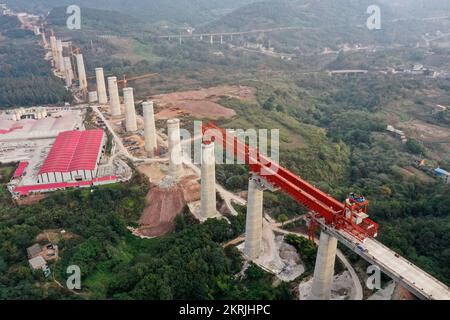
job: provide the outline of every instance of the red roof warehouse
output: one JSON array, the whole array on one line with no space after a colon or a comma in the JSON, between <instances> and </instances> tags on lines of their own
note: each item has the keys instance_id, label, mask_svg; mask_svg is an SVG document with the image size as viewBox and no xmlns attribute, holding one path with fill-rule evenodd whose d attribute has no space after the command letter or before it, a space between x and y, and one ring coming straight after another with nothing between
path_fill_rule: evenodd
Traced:
<instances>
[{"instance_id":1,"label":"red roof warehouse","mask_svg":"<svg viewBox=\"0 0 450 320\"><path fill-rule=\"evenodd\" d=\"M76 131L69 131L59 134L50 152L43 165L40 169L39 174L54 172L68 172L80 170L94 170L96 166L104 135L103 131L99 129L100 130Z\"/></svg>"},{"instance_id":2,"label":"red roof warehouse","mask_svg":"<svg viewBox=\"0 0 450 320\"><path fill-rule=\"evenodd\" d=\"M59 134L47 157L39 171L38 183L45 183L89 180L96 177L97 165L100 158L105 138L104 132L100 129L95 130L79 131L67 131Z\"/></svg>"}]
</instances>

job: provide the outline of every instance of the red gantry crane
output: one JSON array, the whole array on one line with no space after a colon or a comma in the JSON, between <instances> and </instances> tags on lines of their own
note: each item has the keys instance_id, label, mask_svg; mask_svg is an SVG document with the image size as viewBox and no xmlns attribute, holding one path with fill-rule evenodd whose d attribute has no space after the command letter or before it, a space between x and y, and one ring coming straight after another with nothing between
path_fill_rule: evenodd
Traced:
<instances>
[{"instance_id":1,"label":"red gantry crane","mask_svg":"<svg viewBox=\"0 0 450 320\"><path fill-rule=\"evenodd\" d=\"M224 149L229 150L239 159L245 161L249 168L251 173L257 176L260 183L264 185L269 185L271 190L280 189L296 201L308 208L311 212L308 217L310 221L309 226L309 235L312 240L314 237L314 233L319 224L319 221L334 229L343 231L362 241L368 237L376 237L378 229L378 224L372 221L367 215L368 201L361 197L351 198L342 203L310 184L273 161L269 158L263 155L258 150L253 149L233 135L228 135L226 130L220 128L211 123L202 126L202 132L206 140L214 141L222 144Z\"/></svg>"}]
</instances>

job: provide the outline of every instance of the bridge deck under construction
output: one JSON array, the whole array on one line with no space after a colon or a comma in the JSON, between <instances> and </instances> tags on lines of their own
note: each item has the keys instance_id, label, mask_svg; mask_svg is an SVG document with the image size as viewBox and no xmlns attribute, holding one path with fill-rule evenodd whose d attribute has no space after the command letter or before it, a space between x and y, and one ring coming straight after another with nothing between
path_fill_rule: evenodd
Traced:
<instances>
[{"instance_id":1,"label":"bridge deck under construction","mask_svg":"<svg viewBox=\"0 0 450 320\"><path fill-rule=\"evenodd\" d=\"M338 240L370 263L377 266L390 277L401 284L421 299L440 300L450 300L450 290L446 285L430 275L429 274L384 245L372 238L365 239L363 246L365 250L358 248L359 242L347 233L331 228L324 224L322 226L326 232L335 236Z\"/></svg>"}]
</instances>

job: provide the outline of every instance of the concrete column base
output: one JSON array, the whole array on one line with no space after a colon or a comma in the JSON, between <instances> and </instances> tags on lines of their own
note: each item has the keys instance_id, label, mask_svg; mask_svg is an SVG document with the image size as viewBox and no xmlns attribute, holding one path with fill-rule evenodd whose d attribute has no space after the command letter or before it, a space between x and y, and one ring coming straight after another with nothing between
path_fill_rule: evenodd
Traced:
<instances>
[{"instance_id":1,"label":"concrete column base","mask_svg":"<svg viewBox=\"0 0 450 320\"><path fill-rule=\"evenodd\" d=\"M183 170L182 151L181 143L180 126L180 119L170 119L167 121L168 129L168 138L169 160L169 174L173 177L177 178L182 175Z\"/></svg>"},{"instance_id":2,"label":"concrete column base","mask_svg":"<svg viewBox=\"0 0 450 320\"><path fill-rule=\"evenodd\" d=\"M202 218L207 219L212 217L216 215L216 186L215 163L215 155L214 142L209 144L202 144L202 152L201 175L201 214Z\"/></svg>"},{"instance_id":3,"label":"concrete column base","mask_svg":"<svg viewBox=\"0 0 450 320\"><path fill-rule=\"evenodd\" d=\"M331 300L331 289L334 272L335 259L337 248L337 239L334 237L322 231L320 236L320 240L317 255L311 292L308 300Z\"/></svg>"},{"instance_id":4,"label":"concrete column base","mask_svg":"<svg viewBox=\"0 0 450 320\"><path fill-rule=\"evenodd\" d=\"M254 260L260 256L262 248L262 235L263 213L263 191L252 178L249 180L248 193L247 210L245 239L244 252L249 259Z\"/></svg>"}]
</instances>

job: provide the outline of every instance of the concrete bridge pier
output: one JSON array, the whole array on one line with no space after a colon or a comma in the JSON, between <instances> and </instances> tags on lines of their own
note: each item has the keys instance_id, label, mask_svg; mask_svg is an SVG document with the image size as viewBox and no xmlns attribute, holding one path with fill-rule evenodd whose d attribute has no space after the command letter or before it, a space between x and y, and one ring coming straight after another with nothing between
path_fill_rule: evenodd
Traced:
<instances>
[{"instance_id":1,"label":"concrete bridge pier","mask_svg":"<svg viewBox=\"0 0 450 320\"><path fill-rule=\"evenodd\" d=\"M205 142L202 146L201 173L201 215L202 219L207 219L216 216L216 186L215 163L215 147L214 143L205 144Z\"/></svg>"},{"instance_id":2,"label":"concrete bridge pier","mask_svg":"<svg viewBox=\"0 0 450 320\"><path fill-rule=\"evenodd\" d=\"M77 66L78 76L80 89L83 91L87 91L88 85L86 75L85 66L83 56L82 54L77 54L75 55Z\"/></svg>"},{"instance_id":3,"label":"concrete bridge pier","mask_svg":"<svg viewBox=\"0 0 450 320\"><path fill-rule=\"evenodd\" d=\"M57 40L57 45L58 67L59 71L63 74L65 74L65 70L63 52L63 45L61 40Z\"/></svg>"},{"instance_id":4,"label":"concrete bridge pier","mask_svg":"<svg viewBox=\"0 0 450 320\"><path fill-rule=\"evenodd\" d=\"M57 42L57 40L55 36L50 36L50 46L51 48L54 65L55 68L58 68L59 64L58 59Z\"/></svg>"},{"instance_id":5,"label":"concrete bridge pier","mask_svg":"<svg viewBox=\"0 0 450 320\"><path fill-rule=\"evenodd\" d=\"M214 44L214 38L212 34L210 37L210 43L211 45Z\"/></svg>"},{"instance_id":6,"label":"concrete bridge pier","mask_svg":"<svg viewBox=\"0 0 450 320\"><path fill-rule=\"evenodd\" d=\"M322 231L320 236L320 240L317 255L311 292L308 300L331 300L331 289L334 272L335 259L337 248L337 239L334 237Z\"/></svg>"},{"instance_id":7,"label":"concrete bridge pier","mask_svg":"<svg viewBox=\"0 0 450 320\"><path fill-rule=\"evenodd\" d=\"M154 106L153 101L146 101L142 103L143 110L144 124L144 131L145 149L150 156L154 158L157 148L157 133L155 125L154 110Z\"/></svg>"},{"instance_id":8,"label":"concrete bridge pier","mask_svg":"<svg viewBox=\"0 0 450 320\"><path fill-rule=\"evenodd\" d=\"M128 87L123 89L124 102L125 106L125 119L126 131L129 132L135 132L138 130L136 117L135 104L134 97L133 88Z\"/></svg>"},{"instance_id":9,"label":"concrete bridge pier","mask_svg":"<svg viewBox=\"0 0 450 320\"><path fill-rule=\"evenodd\" d=\"M182 150L181 145L180 124L180 120L175 118L167 120L168 130L168 138L169 160L169 175L173 177L177 178L181 176L183 167L182 162Z\"/></svg>"},{"instance_id":10,"label":"concrete bridge pier","mask_svg":"<svg viewBox=\"0 0 450 320\"><path fill-rule=\"evenodd\" d=\"M72 68L71 61L70 57L64 57L65 74L66 86L69 87L71 86L73 82L74 76Z\"/></svg>"},{"instance_id":11,"label":"concrete bridge pier","mask_svg":"<svg viewBox=\"0 0 450 320\"><path fill-rule=\"evenodd\" d=\"M119 94L117 81L117 77L113 76L114 77L108 77L108 86L110 102L111 115L114 117L117 117L121 115L121 110Z\"/></svg>"},{"instance_id":12,"label":"concrete bridge pier","mask_svg":"<svg viewBox=\"0 0 450 320\"><path fill-rule=\"evenodd\" d=\"M249 259L254 260L258 258L262 251L262 238L263 216L263 188L251 177L249 181L248 192L246 226L245 236L244 253Z\"/></svg>"},{"instance_id":13,"label":"concrete bridge pier","mask_svg":"<svg viewBox=\"0 0 450 320\"><path fill-rule=\"evenodd\" d=\"M97 68L95 69L96 75L97 91L99 104L104 105L108 103L108 99L107 97L105 80L103 68Z\"/></svg>"}]
</instances>

